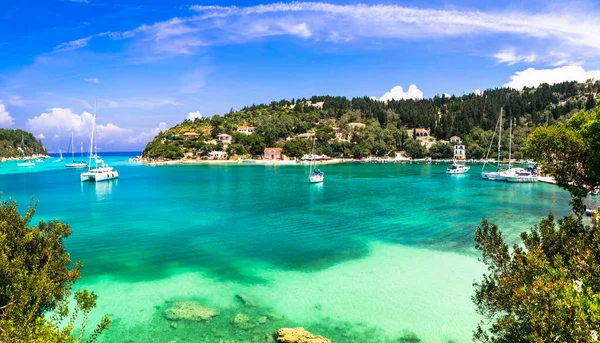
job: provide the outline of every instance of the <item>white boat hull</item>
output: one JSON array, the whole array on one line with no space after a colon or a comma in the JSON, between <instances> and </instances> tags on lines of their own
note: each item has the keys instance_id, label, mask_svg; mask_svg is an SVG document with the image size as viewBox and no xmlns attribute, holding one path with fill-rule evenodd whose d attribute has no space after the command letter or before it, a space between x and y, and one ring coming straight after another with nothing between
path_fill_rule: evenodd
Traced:
<instances>
[{"instance_id":1,"label":"white boat hull","mask_svg":"<svg viewBox=\"0 0 600 343\"><path fill-rule=\"evenodd\" d=\"M449 174L464 174L468 172L469 170L469 168L465 169L453 170L447 170L446 173Z\"/></svg>"},{"instance_id":2,"label":"white boat hull","mask_svg":"<svg viewBox=\"0 0 600 343\"><path fill-rule=\"evenodd\" d=\"M68 168L78 169L79 168L87 168L88 166L88 164L86 163L72 163L68 164L65 164L65 167Z\"/></svg>"},{"instance_id":3,"label":"white boat hull","mask_svg":"<svg viewBox=\"0 0 600 343\"><path fill-rule=\"evenodd\" d=\"M502 173L500 172L482 172L482 174L481 175L483 180L496 181L504 181L506 180L506 176L502 175Z\"/></svg>"},{"instance_id":4,"label":"white boat hull","mask_svg":"<svg viewBox=\"0 0 600 343\"><path fill-rule=\"evenodd\" d=\"M97 169L93 169L87 172L80 174L81 182L88 182L86 181L94 182L98 182L110 180L119 178L119 173L111 168L99 168ZM100 169L111 169L109 170L98 170Z\"/></svg>"},{"instance_id":5,"label":"white boat hull","mask_svg":"<svg viewBox=\"0 0 600 343\"><path fill-rule=\"evenodd\" d=\"M309 176L310 183L319 183L323 182L324 178L324 176L322 175L313 175Z\"/></svg>"},{"instance_id":6,"label":"white boat hull","mask_svg":"<svg viewBox=\"0 0 600 343\"><path fill-rule=\"evenodd\" d=\"M34 167L35 165L35 163L31 161L25 161L27 162L18 163L17 166L20 167Z\"/></svg>"},{"instance_id":7,"label":"white boat hull","mask_svg":"<svg viewBox=\"0 0 600 343\"><path fill-rule=\"evenodd\" d=\"M506 177L506 181L512 183L536 183L539 181L537 177L535 176L508 176L510 177Z\"/></svg>"}]
</instances>

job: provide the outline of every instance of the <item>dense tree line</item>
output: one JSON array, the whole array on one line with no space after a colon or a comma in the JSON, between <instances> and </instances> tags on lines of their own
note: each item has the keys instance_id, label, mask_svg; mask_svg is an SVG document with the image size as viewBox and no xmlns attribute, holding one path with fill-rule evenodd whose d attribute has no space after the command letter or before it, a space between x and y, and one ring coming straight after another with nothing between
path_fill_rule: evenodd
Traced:
<instances>
[{"instance_id":1,"label":"dense tree line","mask_svg":"<svg viewBox=\"0 0 600 343\"><path fill-rule=\"evenodd\" d=\"M22 156L22 142L24 147L25 156L30 156L36 154L46 155L47 151L41 142L31 133L18 129L0 129L0 157L17 157Z\"/></svg>"},{"instance_id":2,"label":"dense tree line","mask_svg":"<svg viewBox=\"0 0 600 343\"><path fill-rule=\"evenodd\" d=\"M245 107L238 111L233 110L222 116L185 121L157 136L144 150L144 156L152 158L179 158L187 153L206 154L211 151L224 148L211 141L224 132L233 135L233 143L228 148L229 155L243 155L260 156L264 147L285 146L287 140L306 132L318 132L316 147L317 152L336 157L364 157L369 155L386 156L398 151L406 151L411 157L440 155L440 149L425 153L412 142L406 133L406 129L423 128L430 130L433 139L446 140L455 135L460 136L466 142L468 159L485 157L501 108L504 112L502 145L508 150L509 140L509 123L513 122L513 157L520 158L524 156L524 143L533 128L541 125L564 121L578 110L595 108L594 94L600 87L600 81L590 80L586 83L566 82L553 85L543 84L536 88L525 88L520 91L509 88L491 89L484 91L482 95L442 96L419 100L395 100L384 102L366 97L349 98L338 96L314 96L309 99L292 99ZM256 127L256 131L249 136L235 134L237 125L248 125ZM333 127L340 130L343 139L334 139ZM355 128L347 125L354 122L366 124L365 128ZM184 132L198 132L198 137L181 137ZM496 157L495 151L490 157Z\"/></svg>"},{"instance_id":3,"label":"dense tree line","mask_svg":"<svg viewBox=\"0 0 600 343\"><path fill-rule=\"evenodd\" d=\"M484 319L474 332L474 338L481 342L597 342L600 336L600 238L598 208L593 215L591 225L583 223L584 199L588 194L588 190L600 188L600 107L596 111L584 110L578 112L565 122L541 126L534 131L526 143L526 150L541 166L544 171L554 176L559 186L568 190L571 195L572 214L557 221L550 215L529 231L521 233L521 241L511 246L504 239L498 227L484 220L475 233L476 248L482 252L482 261L488 266L488 272L476 285L473 300Z\"/></svg>"}]
</instances>

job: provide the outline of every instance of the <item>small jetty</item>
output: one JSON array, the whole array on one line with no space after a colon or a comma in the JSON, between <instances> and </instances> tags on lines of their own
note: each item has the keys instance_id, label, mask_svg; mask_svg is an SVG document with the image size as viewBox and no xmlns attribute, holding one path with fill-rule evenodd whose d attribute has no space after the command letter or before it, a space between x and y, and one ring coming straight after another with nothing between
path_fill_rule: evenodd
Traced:
<instances>
[{"instance_id":1,"label":"small jetty","mask_svg":"<svg viewBox=\"0 0 600 343\"><path fill-rule=\"evenodd\" d=\"M538 178L539 182L547 183L548 184L552 184L556 185L556 180L551 176L539 176Z\"/></svg>"}]
</instances>

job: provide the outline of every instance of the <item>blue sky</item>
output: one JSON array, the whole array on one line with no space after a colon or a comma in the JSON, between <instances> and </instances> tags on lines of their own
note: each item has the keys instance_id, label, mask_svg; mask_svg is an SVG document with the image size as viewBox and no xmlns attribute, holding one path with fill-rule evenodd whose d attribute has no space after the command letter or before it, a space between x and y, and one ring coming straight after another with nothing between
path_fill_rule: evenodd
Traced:
<instances>
[{"instance_id":1,"label":"blue sky","mask_svg":"<svg viewBox=\"0 0 600 343\"><path fill-rule=\"evenodd\" d=\"M481 89L506 86L517 88L570 80L600 79L600 5L591 1L526 1L433 1L293 2L223 1L213 2L137 0L40 0L4 3L0 19L0 127L23 128L39 136L51 151L67 147L71 131L82 141L89 137L93 100L97 97L99 146L106 150L139 150L160 130L180 122L193 112L208 116L255 103L317 95L373 96L380 99L429 97L444 93L459 95Z\"/></svg>"}]
</instances>

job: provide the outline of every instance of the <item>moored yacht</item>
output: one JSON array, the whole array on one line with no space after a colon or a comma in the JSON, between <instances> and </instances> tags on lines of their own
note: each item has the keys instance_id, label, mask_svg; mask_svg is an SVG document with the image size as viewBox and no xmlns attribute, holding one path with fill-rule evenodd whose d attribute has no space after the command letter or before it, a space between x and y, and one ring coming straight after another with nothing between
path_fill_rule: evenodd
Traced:
<instances>
[{"instance_id":1,"label":"moored yacht","mask_svg":"<svg viewBox=\"0 0 600 343\"><path fill-rule=\"evenodd\" d=\"M88 171L80 174L81 182L89 181L98 182L115 179L119 178L119 173L115 169L111 167L102 160L93 150L95 147L94 137L96 121L96 105L94 105L94 111L92 131L90 145L90 155L88 165ZM95 168L91 168L92 164L92 161L94 161Z\"/></svg>"},{"instance_id":2,"label":"moored yacht","mask_svg":"<svg viewBox=\"0 0 600 343\"><path fill-rule=\"evenodd\" d=\"M462 174L466 173L471 169L463 163L459 163L458 161L454 161L452 164L446 171L447 174Z\"/></svg>"},{"instance_id":3,"label":"moored yacht","mask_svg":"<svg viewBox=\"0 0 600 343\"><path fill-rule=\"evenodd\" d=\"M502 125L502 119L503 109L501 109L500 115L491 141L490 146L486 155L486 160L483 166L481 175L483 180L488 180L492 181L501 180L505 180L505 177L501 174L504 169L501 163L501 147ZM499 131L498 140L498 145L497 167L496 171L485 171L485 169L492 146L496 131Z\"/></svg>"},{"instance_id":4,"label":"moored yacht","mask_svg":"<svg viewBox=\"0 0 600 343\"><path fill-rule=\"evenodd\" d=\"M316 159L312 158L309 170L309 179L310 183L322 183L324 180L324 174L320 169L316 169L315 166L315 160ZM313 140L312 154L310 155L314 157L315 141Z\"/></svg>"},{"instance_id":5,"label":"moored yacht","mask_svg":"<svg viewBox=\"0 0 600 343\"><path fill-rule=\"evenodd\" d=\"M523 168L513 168L506 172L505 176L507 182L516 183L535 183L539 181L538 177L531 171L527 170Z\"/></svg>"},{"instance_id":6,"label":"moored yacht","mask_svg":"<svg viewBox=\"0 0 600 343\"><path fill-rule=\"evenodd\" d=\"M96 162L96 168L91 168L86 172L81 173L80 177L82 182L89 181L93 181L97 182L115 179L117 179L119 176L118 172L113 168L104 163L102 160L98 159Z\"/></svg>"}]
</instances>

